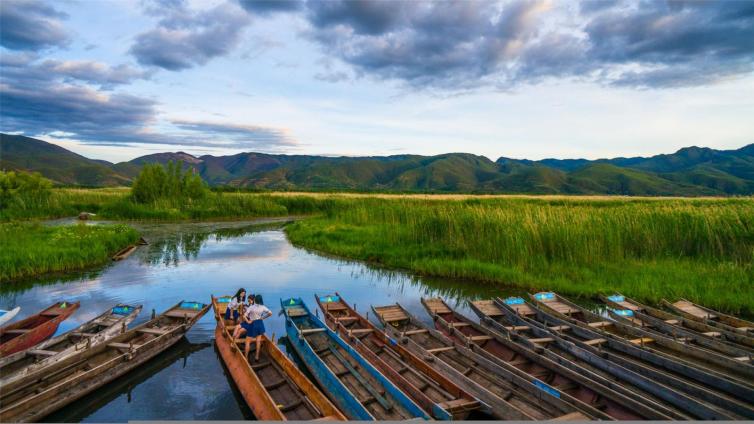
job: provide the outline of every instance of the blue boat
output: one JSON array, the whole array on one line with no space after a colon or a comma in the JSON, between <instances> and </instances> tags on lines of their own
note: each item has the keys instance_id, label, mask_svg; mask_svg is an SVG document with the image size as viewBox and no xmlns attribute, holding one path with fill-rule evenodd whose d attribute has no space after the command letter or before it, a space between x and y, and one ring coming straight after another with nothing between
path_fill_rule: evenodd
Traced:
<instances>
[{"instance_id":1,"label":"blue boat","mask_svg":"<svg viewBox=\"0 0 754 424\"><path fill-rule=\"evenodd\" d=\"M308 369L331 399L350 420L383 420L430 419L427 413L418 406L334 332L312 313L300 298L281 299L281 306L286 318L286 332L291 344Z\"/></svg>"}]
</instances>

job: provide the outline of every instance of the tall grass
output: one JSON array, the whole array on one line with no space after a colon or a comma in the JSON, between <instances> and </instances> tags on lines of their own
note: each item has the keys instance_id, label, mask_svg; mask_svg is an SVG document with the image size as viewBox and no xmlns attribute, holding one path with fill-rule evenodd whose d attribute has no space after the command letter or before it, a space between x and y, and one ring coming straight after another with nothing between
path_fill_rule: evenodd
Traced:
<instances>
[{"instance_id":1,"label":"tall grass","mask_svg":"<svg viewBox=\"0 0 754 424\"><path fill-rule=\"evenodd\" d=\"M137 241L139 236L135 230L125 225L83 225L49 226L33 223L0 224L0 262L0 282L19 279L51 272L58 272L84 268L107 261L118 250Z\"/></svg>"},{"instance_id":2,"label":"tall grass","mask_svg":"<svg viewBox=\"0 0 754 424\"><path fill-rule=\"evenodd\" d=\"M688 297L710 306L728 310L754 312L754 203L749 199L705 200L494 199L446 200L384 199L364 198L350 202L346 207L327 209L325 216L296 223L288 228L289 239L300 245L352 258L368 260L425 274L518 285L531 290L550 289L567 294L588 296L616 291L653 303L665 298Z\"/></svg>"}]
</instances>

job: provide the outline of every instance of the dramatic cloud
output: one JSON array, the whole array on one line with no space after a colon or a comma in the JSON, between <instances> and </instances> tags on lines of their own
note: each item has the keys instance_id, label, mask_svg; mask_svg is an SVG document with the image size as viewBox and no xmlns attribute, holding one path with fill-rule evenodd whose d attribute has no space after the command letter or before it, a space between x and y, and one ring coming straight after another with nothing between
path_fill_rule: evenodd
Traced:
<instances>
[{"instance_id":1,"label":"dramatic cloud","mask_svg":"<svg viewBox=\"0 0 754 424\"><path fill-rule=\"evenodd\" d=\"M38 61L36 55L28 54L8 54L0 57L0 65L2 69L2 79L10 80L19 85L46 84L52 81L60 81L72 83L84 83L96 85L102 88L110 89L117 85L128 84L138 79L148 78L150 74L145 71L123 64L115 66L110 66L100 62L92 61L63 61L51 59Z\"/></svg>"},{"instance_id":2,"label":"dramatic cloud","mask_svg":"<svg viewBox=\"0 0 754 424\"><path fill-rule=\"evenodd\" d=\"M288 12L300 10L303 6L304 2L303 0L238 0L239 4L245 9L253 14L260 15L265 15L280 12Z\"/></svg>"},{"instance_id":3,"label":"dramatic cloud","mask_svg":"<svg viewBox=\"0 0 754 424\"><path fill-rule=\"evenodd\" d=\"M228 54L238 43L243 30L250 22L250 16L233 3L224 3L206 11L191 11L182 2L172 1L173 8L164 8L152 7L147 9L148 13L158 13L163 14L157 27L137 36L130 51L140 64L159 67L168 70L177 71L205 64L211 59Z\"/></svg>"},{"instance_id":4,"label":"dramatic cloud","mask_svg":"<svg viewBox=\"0 0 754 424\"><path fill-rule=\"evenodd\" d=\"M259 126L230 124L194 121L172 121L172 124L181 129L197 133L209 138L216 138L224 139L234 147L243 148L273 150L279 150L298 145L295 141L289 134L288 130L284 129Z\"/></svg>"},{"instance_id":5,"label":"dramatic cloud","mask_svg":"<svg viewBox=\"0 0 754 424\"><path fill-rule=\"evenodd\" d=\"M60 21L68 16L64 13L60 12L53 7L51 3L47 3L40 0L3 0L0 4L0 45L6 48L14 50L39 50L51 47L65 46L69 40L68 34Z\"/></svg>"},{"instance_id":6,"label":"dramatic cloud","mask_svg":"<svg viewBox=\"0 0 754 424\"><path fill-rule=\"evenodd\" d=\"M575 8L558 7L557 2L516 0L504 2L474 0L459 2L423 2L359 0L320 2L308 1L303 15L311 25L307 36L322 46L323 52L354 68L360 74L401 81L416 87L429 87L453 90L494 86L505 88L524 83L535 83L547 78L568 78L635 87L669 87L706 84L729 77L751 74L754 69L754 2L659 1L651 2L619 2L584 0Z\"/></svg>"}]
</instances>

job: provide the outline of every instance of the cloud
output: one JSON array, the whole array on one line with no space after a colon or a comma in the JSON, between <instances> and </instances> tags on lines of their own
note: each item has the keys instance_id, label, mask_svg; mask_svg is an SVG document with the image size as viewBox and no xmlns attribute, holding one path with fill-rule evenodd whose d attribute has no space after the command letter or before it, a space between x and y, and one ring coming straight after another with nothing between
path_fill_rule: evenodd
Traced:
<instances>
[{"instance_id":1,"label":"cloud","mask_svg":"<svg viewBox=\"0 0 754 424\"><path fill-rule=\"evenodd\" d=\"M205 64L214 58L228 54L239 42L242 31L250 22L250 16L233 3L223 3L208 10L198 11L190 11L183 2L170 1L172 8L147 8L148 13L160 13L161 17L156 28L140 34L135 39L130 51L141 65L160 67L167 70L178 71Z\"/></svg>"},{"instance_id":2,"label":"cloud","mask_svg":"<svg viewBox=\"0 0 754 424\"><path fill-rule=\"evenodd\" d=\"M250 125L244 125L198 121L176 120L171 123L180 129L196 133L204 137L211 139L219 139L237 148L244 148L274 150L279 150L293 147L297 145L296 141L291 137L287 129Z\"/></svg>"},{"instance_id":3,"label":"cloud","mask_svg":"<svg viewBox=\"0 0 754 424\"><path fill-rule=\"evenodd\" d=\"M308 1L302 14L310 25L304 36L320 45L324 54L350 66L358 75L402 82L414 87L447 90L463 90L487 87L509 88L521 84L533 84L549 78L564 78L640 88L655 88L706 85L723 79L751 74L754 69L754 2L741 1L723 2L696 1L638 2L582 0L575 9L544 0L499 2L482 0L458 2L419 2L363 0L335 0L324 2Z\"/></svg>"},{"instance_id":4,"label":"cloud","mask_svg":"<svg viewBox=\"0 0 754 424\"><path fill-rule=\"evenodd\" d=\"M239 3L244 9L253 14L262 15L267 15L282 12L291 12L299 10L303 7L304 1L302 0L238 0Z\"/></svg>"},{"instance_id":5,"label":"cloud","mask_svg":"<svg viewBox=\"0 0 754 424\"><path fill-rule=\"evenodd\" d=\"M8 49L35 51L53 47L62 47L68 44L69 36L60 20L67 18L66 14L55 9L50 3L46 3L40 0L3 0L0 4L0 45Z\"/></svg>"}]
</instances>

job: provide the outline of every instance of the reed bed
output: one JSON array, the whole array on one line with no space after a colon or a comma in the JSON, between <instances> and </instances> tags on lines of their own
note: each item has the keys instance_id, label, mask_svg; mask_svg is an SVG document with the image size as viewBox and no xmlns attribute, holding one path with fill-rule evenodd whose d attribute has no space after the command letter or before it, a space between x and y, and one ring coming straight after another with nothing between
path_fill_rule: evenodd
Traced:
<instances>
[{"instance_id":1,"label":"reed bed","mask_svg":"<svg viewBox=\"0 0 754 424\"><path fill-rule=\"evenodd\" d=\"M387 199L361 198L327 210L325 216L296 223L287 229L289 238L299 245L351 258L371 261L424 274L513 285L532 290L549 289L576 296L591 296L618 291L648 302L686 297L710 306L734 312L754 313L754 203L749 199L705 199L701 200L657 199L510 198L441 200L408 198Z\"/></svg>"},{"instance_id":2,"label":"reed bed","mask_svg":"<svg viewBox=\"0 0 754 424\"><path fill-rule=\"evenodd\" d=\"M126 225L85 225L81 224L60 226L48 226L35 223L0 223L0 243L3 247L0 251L0 282L20 279L53 272L61 272L81 269L108 261L114 253L140 239L137 231Z\"/></svg>"}]
</instances>

